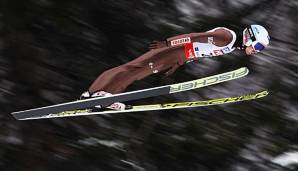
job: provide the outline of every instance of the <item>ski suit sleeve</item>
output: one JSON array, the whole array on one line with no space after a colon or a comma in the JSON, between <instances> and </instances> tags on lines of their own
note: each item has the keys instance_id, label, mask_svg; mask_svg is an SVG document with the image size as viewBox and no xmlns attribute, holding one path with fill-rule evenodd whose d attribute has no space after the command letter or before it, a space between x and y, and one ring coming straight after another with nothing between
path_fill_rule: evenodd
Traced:
<instances>
[{"instance_id":1,"label":"ski suit sleeve","mask_svg":"<svg viewBox=\"0 0 298 171\"><path fill-rule=\"evenodd\" d=\"M212 39L217 40L215 41L221 43L219 44L224 44L229 41L229 35L225 34L227 33L225 30L221 29L217 29L208 32L194 33L185 34L172 37L166 39L167 43L169 47L174 46L181 46L187 43L196 42L206 43L208 42L208 38L212 37Z\"/></svg>"},{"instance_id":2,"label":"ski suit sleeve","mask_svg":"<svg viewBox=\"0 0 298 171\"><path fill-rule=\"evenodd\" d=\"M177 46L196 41L199 37L206 37L210 36L211 33L207 32L205 33L192 33L180 35L172 37L166 39L168 46Z\"/></svg>"}]
</instances>

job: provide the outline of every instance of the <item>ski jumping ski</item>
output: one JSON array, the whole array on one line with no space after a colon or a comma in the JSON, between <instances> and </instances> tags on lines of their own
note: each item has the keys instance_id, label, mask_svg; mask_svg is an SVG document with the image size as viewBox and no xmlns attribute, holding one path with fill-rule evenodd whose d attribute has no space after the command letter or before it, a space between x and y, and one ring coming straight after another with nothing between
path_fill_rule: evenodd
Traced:
<instances>
[{"instance_id":1,"label":"ski jumping ski","mask_svg":"<svg viewBox=\"0 0 298 171\"><path fill-rule=\"evenodd\" d=\"M232 80L237 79L243 77L247 75L249 71L247 67L244 67L228 72L198 79L190 81L174 84L151 88L141 90L133 91L117 94L107 97L99 97L88 99L83 100L79 100L71 102L48 106L44 107L27 110L15 112L11 114L17 119L22 119L35 117L39 117L55 113L72 110L89 108L100 105L104 107L115 102L123 102L140 99L162 95L171 94L191 90L200 88Z\"/></svg>"},{"instance_id":2,"label":"ski jumping ski","mask_svg":"<svg viewBox=\"0 0 298 171\"><path fill-rule=\"evenodd\" d=\"M97 115L114 114L125 113L138 112L155 111L159 110L180 109L191 108L208 106L225 104L258 99L266 96L270 93L267 91L262 91L253 94L237 96L238 97L231 97L214 99L202 101L193 101L185 102L169 103L161 104L143 105L139 105L133 106L129 109L117 111L115 110L107 110L98 112L94 112L93 113L91 109L85 109L69 111L62 112L55 114L51 114L43 116L25 118L19 119L22 120L45 119L50 118L54 118L69 117L76 116Z\"/></svg>"}]
</instances>

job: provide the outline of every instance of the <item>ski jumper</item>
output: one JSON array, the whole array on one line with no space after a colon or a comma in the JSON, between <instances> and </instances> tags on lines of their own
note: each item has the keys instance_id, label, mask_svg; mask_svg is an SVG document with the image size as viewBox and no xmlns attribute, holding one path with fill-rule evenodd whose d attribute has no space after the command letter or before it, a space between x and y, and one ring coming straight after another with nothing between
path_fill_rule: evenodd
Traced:
<instances>
[{"instance_id":1,"label":"ski jumper","mask_svg":"<svg viewBox=\"0 0 298 171\"><path fill-rule=\"evenodd\" d=\"M180 66L192 60L198 60L202 57L206 57L217 56L232 52L234 50L233 45L236 39L236 35L233 31L223 27L219 27L204 33L195 33L185 34L173 37L167 39L167 47L151 50L137 58L127 63L103 72L92 84L89 88L89 92L92 93L102 90L114 94L121 93L131 84L136 80L140 80L150 75L162 72L166 72L166 75L170 75Z\"/></svg>"}]
</instances>

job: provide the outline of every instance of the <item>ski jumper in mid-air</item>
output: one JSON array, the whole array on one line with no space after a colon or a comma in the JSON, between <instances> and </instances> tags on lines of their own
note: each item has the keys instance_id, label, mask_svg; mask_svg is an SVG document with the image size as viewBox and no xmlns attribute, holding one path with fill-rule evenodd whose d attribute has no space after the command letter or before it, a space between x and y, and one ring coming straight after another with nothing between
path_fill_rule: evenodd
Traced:
<instances>
[{"instance_id":1,"label":"ski jumper in mid-air","mask_svg":"<svg viewBox=\"0 0 298 171\"><path fill-rule=\"evenodd\" d=\"M251 55L255 53L259 52L269 45L269 35L267 31L263 26L257 25L250 25L249 27L245 28L242 35L238 35L232 30L222 27L215 28L206 32L185 34L169 38L164 41L155 41L150 44L150 50L139 57L127 63L103 72L91 85L88 90L81 95L81 98L89 98L102 96L105 97L123 92L126 88L136 80L140 80L150 75L162 72L169 75L176 71L180 66L190 61L199 60L204 57L210 57L223 55L234 51L235 49L244 50L247 55ZM116 110L125 110L125 104L117 102L110 105L108 108Z\"/></svg>"}]
</instances>

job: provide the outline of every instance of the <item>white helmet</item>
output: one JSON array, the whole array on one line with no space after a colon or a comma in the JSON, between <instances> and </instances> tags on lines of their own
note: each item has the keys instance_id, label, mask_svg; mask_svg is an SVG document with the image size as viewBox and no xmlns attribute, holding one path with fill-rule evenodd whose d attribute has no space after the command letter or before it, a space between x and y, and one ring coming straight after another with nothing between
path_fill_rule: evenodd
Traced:
<instances>
[{"instance_id":1,"label":"white helmet","mask_svg":"<svg viewBox=\"0 0 298 171\"><path fill-rule=\"evenodd\" d=\"M243 34L243 45L247 46L251 46L255 49L254 50L258 52L262 50L269 45L270 38L268 32L263 26L259 25L250 25L250 26L244 29Z\"/></svg>"}]
</instances>

